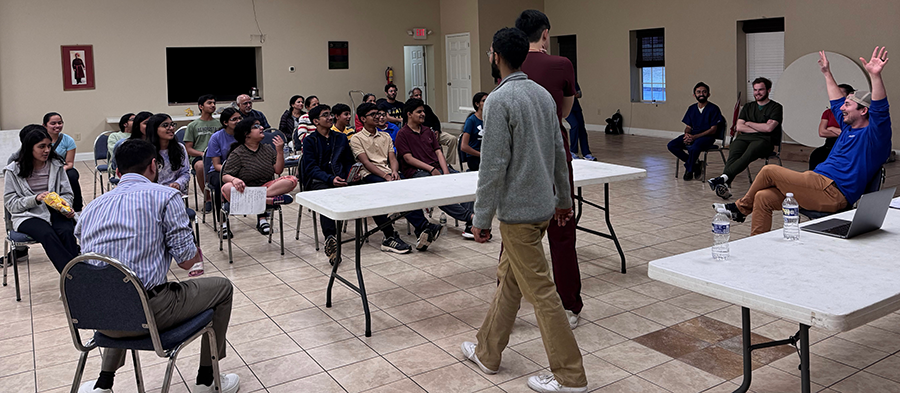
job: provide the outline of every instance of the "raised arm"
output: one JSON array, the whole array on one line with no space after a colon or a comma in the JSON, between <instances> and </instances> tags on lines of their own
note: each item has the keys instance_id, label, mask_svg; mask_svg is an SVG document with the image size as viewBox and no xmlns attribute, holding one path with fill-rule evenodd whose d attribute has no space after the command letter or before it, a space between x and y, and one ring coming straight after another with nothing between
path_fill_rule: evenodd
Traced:
<instances>
[{"instance_id":1,"label":"raised arm","mask_svg":"<svg viewBox=\"0 0 900 393\"><path fill-rule=\"evenodd\" d=\"M876 47L873 51L872 56L868 62L862 56L860 59L863 65L870 77L872 86L871 99L872 101L886 99L886 92L881 75L883 68L887 63L889 59L887 55L888 53L885 47Z\"/></svg>"},{"instance_id":2,"label":"raised arm","mask_svg":"<svg viewBox=\"0 0 900 393\"><path fill-rule=\"evenodd\" d=\"M842 91L838 86L830 70L830 65L828 61L824 50L819 52L819 58L818 63L826 81L826 89L830 100L835 100L843 97ZM863 60L864 64L865 60Z\"/></svg>"}]
</instances>

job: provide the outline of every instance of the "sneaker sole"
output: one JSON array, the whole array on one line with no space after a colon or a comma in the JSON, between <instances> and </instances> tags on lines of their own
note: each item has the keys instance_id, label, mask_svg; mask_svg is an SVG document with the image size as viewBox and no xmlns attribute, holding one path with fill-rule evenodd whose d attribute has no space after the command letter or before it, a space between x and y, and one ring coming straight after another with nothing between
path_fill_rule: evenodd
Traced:
<instances>
[{"instance_id":1,"label":"sneaker sole","mask_svg":"<svg viewBox=\"0 0 900 393\"><path fill-rule=\"evenodd\" d=\"M426 251L428 247L433 241L428 231L423 231L419 236L417 241L416 248L419 251Z\"/></svg>"},{"instance_id":2,"label":"sneaker sole","mask_svg":"<svg viewBox=\"0 0 900 393\"><path fill-rule=\"evenodd\" d=\"M490 370L480 362L474 354L474 351L471 358L466 353L465 342L460 345L461 350L466 358L474 363L486 374L492 375L497 374L499 370L498 371Z\"/></svg>"},{"instance_id":3,"label":"sneaker sole","mask_svg":"<svg viewBox=\"0 0 900 393\"><path fill-rule=\"evenodd\" d=\"M383 245L381 245L381 251L386 252L392 252L400 254L406 254L412 252L411 248L407 249L397 249L389 246Z\"/></svg>"}]
</instances>

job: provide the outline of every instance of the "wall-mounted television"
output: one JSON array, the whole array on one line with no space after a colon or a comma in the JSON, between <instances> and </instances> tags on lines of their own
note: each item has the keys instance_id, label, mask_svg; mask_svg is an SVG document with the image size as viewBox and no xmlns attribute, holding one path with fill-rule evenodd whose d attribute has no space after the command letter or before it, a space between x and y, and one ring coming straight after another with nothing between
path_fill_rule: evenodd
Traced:
<instances>
[{"instance_id":1,"label":"wall-mounted television","mask_svg":"<svg viewBox=\"0 0 900 393\"><path fill-rule=\"evenodd\" d=\"M260 87L261 81L260 68L261 48L257 47L168 47L166 51L167 77L167 97L169 104L196 103L200 96L206 94L214 94L218 101L234 101L239 94L249 94L251 87Z\"/></svg>"}]
</instances>

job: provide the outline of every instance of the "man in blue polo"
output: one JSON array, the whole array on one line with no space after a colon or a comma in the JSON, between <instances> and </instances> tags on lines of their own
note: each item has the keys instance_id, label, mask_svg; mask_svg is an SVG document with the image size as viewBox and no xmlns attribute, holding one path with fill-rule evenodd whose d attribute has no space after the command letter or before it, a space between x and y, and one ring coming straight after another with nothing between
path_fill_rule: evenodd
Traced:
<instances>
[{"instance_id":1,"label":"man in blue polo","mask_svg":"<svg viewBox=\"0 0 900 393\"><path fill-rule=\"evenodd\" d=\"M724 119L718 106L708 101L710 94L709 86L702 81L694 85L693 94L698 103L689 106L682 121L685 125L684 134L674 139L668 143L668 150L680 160L684 162L685 172L682 180L699 179L702 168L699 158L700 153L708 149L714 144L720 125Z\"/></svg>"}]
</instances>

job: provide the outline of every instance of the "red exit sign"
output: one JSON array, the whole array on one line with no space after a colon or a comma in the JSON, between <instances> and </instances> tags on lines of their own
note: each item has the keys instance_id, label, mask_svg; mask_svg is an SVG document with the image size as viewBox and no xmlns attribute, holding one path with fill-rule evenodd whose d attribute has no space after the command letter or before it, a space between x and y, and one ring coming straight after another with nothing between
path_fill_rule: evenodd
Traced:
<instances>
[{"instance_id":1,"label":"red exit sign","mask_svg":"<svg viewBox=\"0 0 900 393\"><path fill-rule=\"evenodd\" d=\"M427 29L423 28L415 28L414 31L414 39L427 39Z\"/></svg>"}]
</instances>

